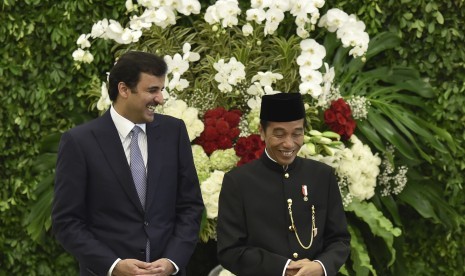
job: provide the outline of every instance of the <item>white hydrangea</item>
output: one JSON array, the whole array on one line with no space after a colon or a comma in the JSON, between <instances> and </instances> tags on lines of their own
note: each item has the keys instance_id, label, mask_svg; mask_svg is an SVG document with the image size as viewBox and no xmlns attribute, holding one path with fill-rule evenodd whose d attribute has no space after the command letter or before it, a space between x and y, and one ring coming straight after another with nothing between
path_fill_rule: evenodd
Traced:
<instances>
[{"instance_id":1,"label":"white hydrangea","mask_svg":"<svg viewBox=\"0 0 465 276\"><path fill-rule=\"evenodd\" d=\"M187 130L190 141L192 141L202 133L204 129L204 125L202 121L198 117L198 111L195 107L190 107L182 100L176 99L178 100L169 100L163 105L161 113L172 116L183 120L186 125Z\"/></svg>"},{"instance_id":2,"label":"white hydrangea","mask_svg":"<svg viewBox=\"0 0 465 276\"><path fill-rule=\"evenodd\" d=\"M217 218L218 214L218 206L219 196L224 176L225 173L223 171L215 170L210 176L209 178L202 182L200 188L201 188L202 196L204 202L207 215L207 218L212 219Z\"/></svg>"}]
</instances>

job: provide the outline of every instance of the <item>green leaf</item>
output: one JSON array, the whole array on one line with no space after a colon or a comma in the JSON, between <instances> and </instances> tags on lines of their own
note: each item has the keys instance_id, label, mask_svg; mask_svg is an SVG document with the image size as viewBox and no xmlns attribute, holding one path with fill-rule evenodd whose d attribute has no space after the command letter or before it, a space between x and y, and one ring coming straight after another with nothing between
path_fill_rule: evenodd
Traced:
<instances>
[{"instance_id":1,"label":"green leaf","mask_svg":"<svg viewBox=\"0 0 465 276\"><path fill-rule=\"evenodd\" d=\"M444 18L442 14L440 13L442 12L436 11L435 16L438 23L442 25L443 23L444 25Z\"/></svg>"},{"instance_id":2,"label":"green leaf","mask_svg":"<svg viewBox=\"0 0 465 276\"><path fill-rule=\"evenodd\" d=\"M370 111L368 114L368 120L371 125L390 143L403 155L409 159L416 159L416 155L412 149L410 145L402 136L393 126L389 121L384 118L384 116L374 109L370 109Z\"/></svg>"},{"instance_id":3,"label":"green leaf","mask_svg":"<svg viewBox=\"0 0 465 276\"><path fill-rule=\"evenodd\" d=\"M384 50L392 49L400 45L401 41L400 37L396 34L392 32L383 32L370 39L369 45L366 56L367 60L368 62L368 60L381 52L386 51Z\"/></svg>"},{"instance_id":4,"label":"green leaf","mask_svg":"<svg viewBox=\"0 0 465 276\"><path fill-rule=\"evenodd\" d=\"M357 130L361 132L363 136L367 138L379 151L384 152L385 150L385 142L384 144L381 138L378 134L375 128L374 128L366 121L359 121L361 122L357 122Z\"/></svg>"},{"instance_id":5,"label":"green leaf","mask_svg":"<svg viewBox=\"0 0 465 276\"><path fill-rule=\"evenodd\" d=\"M393 246L394 237L397 237L401 235L401 230L398 228L393 226L391 222L379 211L373 203L369 202L362 202L354 200L346 207L346 210L354 212L356 216L362 219L367 224L374 235L382 238L387 246L391 254L391 259L388 265L389 267L394 263L396 256L396 251Z\"/></svg>"},{"instance_id":6,"label":"green leaf","mask_svg":"<svg viewBox=\"0 0 465 276\"><path fill-rule=\"evenodd\" d=\"M429 218L438 223L444 224L447 228L456 229L459 227L461 217L459 213L448 204L441 195L443 193L431 183L427 181L410 181L398 196L401 200L413 207L417 212L425 218Z\"/></svg>"},{"instance_id":7,"label":"green leaf","mask_svg":"<svg viewBox=\"0 0 465 276\"><path fill-rule=\"evenodd\" d=\"M353 262L353 268L357 275L369 275L369 272L376 276L377 274L375 270L371 264L370 258L362 236L359 230L353 227L349 224L348 226L348 230L351 236L351 240L350 242L351 248L351 252L350 257Z\"/></svg>"}]
</instances>

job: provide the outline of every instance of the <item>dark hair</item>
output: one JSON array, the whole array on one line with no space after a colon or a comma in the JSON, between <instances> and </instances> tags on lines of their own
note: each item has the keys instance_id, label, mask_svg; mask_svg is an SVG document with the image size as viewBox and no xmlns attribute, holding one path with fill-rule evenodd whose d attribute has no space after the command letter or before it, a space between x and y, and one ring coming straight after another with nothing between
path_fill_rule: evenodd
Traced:
<instances>
[{"instance_id":1,"label":"dark hair","mask_svg":"<svg viewBox=\"0 0 465 276\"><path fill-rule=\"evenodd\" d=\"M265 120L260 120L260 124L264 132L265 130L266 132L266 130L268 126L269 121ZM303 125L305 130L308 130L309 128L309 126L307 122L307 118L306 117L302 118L304 119Z\"/></svg>"},{"instance_id":2,"label":"dark hair","mask_svg":"<svg viewBox=\"0 0 465 276\"><path fill-rule=\"evenodd\" d=\"M116 101L118 93L118 83L123 82L132 90L134 90L140 78L140 73L145 73L159 77L167 74L167 65L163 58L151 53L136 51L130 51L121 56L110 71L109 80L109 96L111 101Z\"/></svg>"}]
</instances>

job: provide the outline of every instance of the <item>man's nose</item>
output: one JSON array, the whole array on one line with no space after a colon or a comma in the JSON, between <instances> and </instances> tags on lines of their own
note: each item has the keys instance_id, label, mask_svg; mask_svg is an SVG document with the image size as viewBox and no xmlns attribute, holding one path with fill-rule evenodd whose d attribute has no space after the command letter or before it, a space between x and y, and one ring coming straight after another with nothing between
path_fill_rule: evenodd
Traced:
<instances>
[{"instance_id":1,"label":"man's nose","mask_svg":"<svg viewBox=\"0 0 465 276\"><path fill-rule=\"evenodd\" d=\"M283 145L286 147L292 147L294 144L294 142L291 135L286 135L284 138Z\"/></svg>"}]
</instances>

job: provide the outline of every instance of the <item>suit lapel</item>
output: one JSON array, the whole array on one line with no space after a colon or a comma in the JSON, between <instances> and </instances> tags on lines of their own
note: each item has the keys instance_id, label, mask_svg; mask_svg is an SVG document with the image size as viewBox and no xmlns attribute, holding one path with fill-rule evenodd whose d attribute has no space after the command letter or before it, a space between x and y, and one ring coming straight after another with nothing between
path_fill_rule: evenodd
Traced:
<instances>
[{"instance_id":1,"label":"suit lapel","mask_svg":"<svg viewBox=\"0 0 465 276\"><path fill-rule=\"evenodd\" d=\"M101 118L100 116L101 123L98 128L93 130L95 137L105 156L106 160L109 164L119 183L128 195L132 203L142 212L144 211L138 197L131 173L118 132L110 116L110 112L106 112Z\"/></svg>"},{"instance_id":2,"label":"suit lapel","mask_svg":"<svg viewBox=\"0 0 465 276\"><path fill-rule=\"evenodd\" d=\"M160 118L155 115L155 118L153 122L146 125L147 137L148 156L147 165L147 188L146 209L149 209L154 197L159 178L162 170L162 165L163 163L162 158L163 146L160 141L161 133L159 123Z\"/></svg>"}]
</instances>

